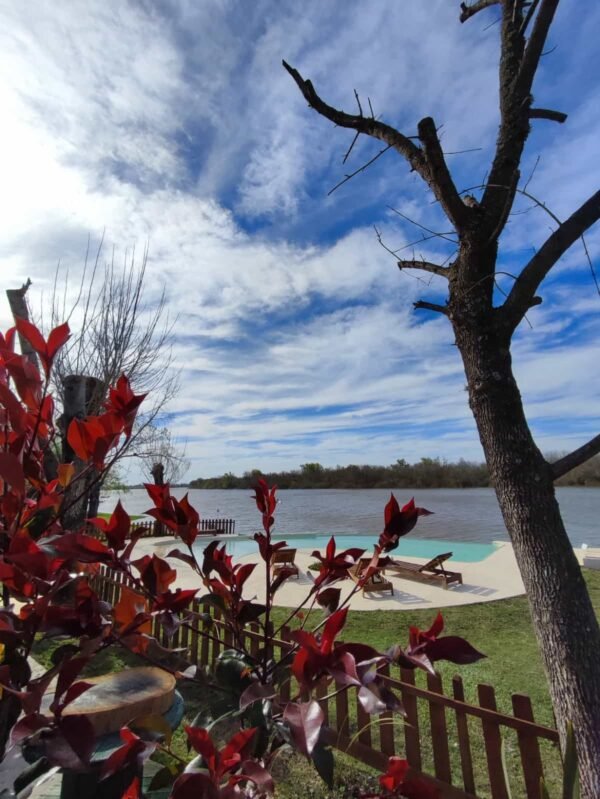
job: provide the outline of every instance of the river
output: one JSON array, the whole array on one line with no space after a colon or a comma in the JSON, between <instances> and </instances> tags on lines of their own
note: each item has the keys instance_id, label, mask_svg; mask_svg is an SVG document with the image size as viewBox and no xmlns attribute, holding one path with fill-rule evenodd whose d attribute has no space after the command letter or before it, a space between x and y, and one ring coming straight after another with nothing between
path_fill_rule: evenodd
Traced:
<instances>
[{"instance_id":1,"label":"river","mask_svg":"<svg viewBox=\"0 0 600 799\"><path fill-rule=\"evenodd\" d=\"M315 489L311 490L283 490L279 492L275 531L280 535L311 532L320 534L361 533L379 534L383 526L383 511L391 492L387 489ZM508 539L493 489L444 489L400 489L393 491L401 505L414 495L416 504L433 511L435 515L421 518L413 535L417 537L452 541L489 542ZM557 495L571 541L577 548L583 543L600 547L600 488L584 488L566 487L557 489ZM236 532L249 535L260 528L260 518L250 490L192 490L188 491L191 503L204 518L233 518L236 522ZM123 505L130 514L143 514L152 504L143 489L133 489L120 495ZM100 511L111 511L119 496L114 493L104 496ZM173 494L179 498L185 493L185 489L174 489Z\"/></svg>"}]
</instances>

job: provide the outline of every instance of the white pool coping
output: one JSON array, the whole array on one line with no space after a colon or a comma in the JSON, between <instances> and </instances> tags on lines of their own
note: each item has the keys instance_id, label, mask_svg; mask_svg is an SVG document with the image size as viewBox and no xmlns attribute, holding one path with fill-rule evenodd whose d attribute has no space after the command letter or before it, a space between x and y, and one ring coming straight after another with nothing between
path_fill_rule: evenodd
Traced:
<instances>
[{"instance_id":1,"label":"white pool coping","mask_svg":"<svg viewBox=\"0 0 600 799\"><path fill-rule=\"evenodd\" d=\"M523 595L525 592L511 543L495 542L496 550L483 560L476 562L461 562L452 558L446 564L447 570L462 572L463 584L454 586L446 590L439 586L411 581L386 573L394 588L394 595L370 593L363 597L359 592L352 598L350 608L356 610L391 610L434 609L492 601ZM310 549L297 549L296 562L300 570L300 578L289 578L276 594L276 605L286 607L295 607L305 598L311 588L313 572L308 571L308 566L315 561ZM265 575L264 566L256 553L242 556L235 561L243 563L258 562L256 568L246 583L245 595L264 602L265 586ZM136 547L136 555L155 552L163 557L173 548L181 548L181 544L171 538L147 538L140 541ZM172 560L173 567L177 569L178 577L173 587L188 588L198 588L198 576L180 560ZM345 597L351 590L354 584L350 580L337 583ZM423 564L426 559L402 556L402 560Z\"/></svg>"}]
</instances>

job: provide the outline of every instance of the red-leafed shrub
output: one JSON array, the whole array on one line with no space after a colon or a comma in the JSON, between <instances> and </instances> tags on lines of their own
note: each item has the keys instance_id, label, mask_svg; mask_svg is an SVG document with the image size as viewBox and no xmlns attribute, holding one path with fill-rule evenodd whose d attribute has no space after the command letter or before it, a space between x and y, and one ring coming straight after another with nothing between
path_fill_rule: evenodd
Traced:
<instances>
[{"instance_id":1,"label":"red-leafed shrub","mask_svg":"<svg viewBox=\"0 0 600 799\"><path fill-rule=\"evenodd\" d=\"M292 746L311 760L325 781L332 781L333 757L323 734L323 713L314 696L316 685L328 684L333 691L353 690L367 713L403 712L401 701L388 687L381 670L392 664L431 671L440 658L466 664L483 657L462 638L442 635L443 621L440 615L426 632L411 627L407 646L393 645L385 654L361 643L340 642L350 599L385 561L381 554L392 549L426 511L411 502L400 509L393 495L385 509L385 526L368 567L343 602L338 585L364 552L360 548L338 552L333 537L323 553L314 552L320 569L305 599L286 621L299 616L305 604L318 605L327 613L324 621L307 630L308 614L293 637L293 650L280 661L273 659L273 642L283 625L275 629L271 620L275 593L293 572L284 568L272 576L270 560L286 543L272 539L277 489L258 479L254 498L263 524L255 538L266 581L263 603L248 595L247 581L258 564L235 564L225 545L213 540L201 553L194 545L199 533L199 515L188 500L173 497L168 486L146 486L154 507L147 512L180 539L183 549L174 549L165 559L155 554L136 557L135 546L141 530L132 530L129 516L119 502L110 519L90 518L83 529L68 529L63 522L70 507L110 466L129 435L143 397L134 394L125 375L112 387L103 414L71 422L66 437L80 464L59 464L57 477L47 478L45 455L57 436L48 386L55 354L68 338L68 326L60 325L45 340L34 325L19 321L18 328L36 352L44 374L27 358L14 352L14 329L0 337L0 579L3 583L4 606L0 613L0 642L3 654L0 669L0 757L13 748L45 757L49 765L76 770L87 770L95 742L92 726L84 715L63 715L66 708L89 687L80 674L98 652L116 644L149 659L153 635L158 619L163 644L183 624L195 635L215 638L218 634L207 621L189 613L189 605L202 588L202 600L218 609L231 646L221 653L213 668L179 670L178 677L198 682L209 697L202 721L186 728L189 745L197 755L187 766L179 762L160 776L171 775L173 798L261 796L274 792L269 764L282 746ZM159 746L169 753L169 744L148 743L126 727L121 731L122 745L104 765L102 779L135 762L142 763ZM431 789L411 776L404 761L392 757L387 773L381 777L381 796L431 797ZM27 658L39 636L75 639L43 676L33 680ZM101 563L125 576L127 584L113 608L94 592L92 576ZM235 721L240 730L220 749L211 738L210 728L216 717ZM198 575L198 589L173 589L177 574L170 562L180 559ZM249 623L258 623L263 639L259 647L250 649L242 632ZM41 701L54 677L57 682L50 705ZM125 795L139 796L139 783L134 780ZM282 690L293 676L295 689Z\"/></svg>"}]
</instances>

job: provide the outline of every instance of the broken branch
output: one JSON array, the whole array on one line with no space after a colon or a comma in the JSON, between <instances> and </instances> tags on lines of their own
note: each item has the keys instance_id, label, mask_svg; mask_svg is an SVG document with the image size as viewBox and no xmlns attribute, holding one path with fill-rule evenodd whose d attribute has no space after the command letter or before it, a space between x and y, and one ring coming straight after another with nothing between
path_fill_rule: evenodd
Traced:
<instances>
[{"instance_id":1,"label":"broken branch","mask_svg":"<svg viewBox=\"0 0 600 799\"><path fill-rule=\"evenodd\" d=\"M412 304L415 310L423 309L433 311L448 316L448 307L420 300Z\"/></svg>"},{"instance_id":2,"label":"broken branch","mask_svg":"<svg viewBox=\"0 0 600 799\"><path fill-rule=\"evenodd\" d=\"M551 466L554 479L557 479L588 460L600 452L600 433L585 444L552 464Z\"/></svg>"},{"instance_id":3,"label":"broken branch","mask_svg":"<svg viewBox=\"0 0 600 799\"><path fill-rule=\"evenodd\" d=\"M487 8L500 3L500 0L478 0L478 1L469 6L463 1L460 5L461 12L460 15L460 22L463 23L479 12Z\"/></svg>"},{"instance_id":4,"label":"broken branch","mask_svg":"<svg viewBox=\"0 0 600 799\"><path fill-rule=\"evenodd\" d=\"M546 119L560 123L564 123L567 118L567 114L549 109L537 108L531 108L529 111L529 115L531 119L539 118L540 119Z\"/></svg>"},{"instance_id":5,"label":"broken branch","mask_svg":"<svg viewBox=\"0 0 600 799\"><path fill-rule=\"evenodd\" d=\"M450 268L441 266L428 261L412 259L413 260L399 260L397 263L398 267L401 271L404 269L416 269L442 276L448 278L450 270Z\"/></svg>"}]
</instances>

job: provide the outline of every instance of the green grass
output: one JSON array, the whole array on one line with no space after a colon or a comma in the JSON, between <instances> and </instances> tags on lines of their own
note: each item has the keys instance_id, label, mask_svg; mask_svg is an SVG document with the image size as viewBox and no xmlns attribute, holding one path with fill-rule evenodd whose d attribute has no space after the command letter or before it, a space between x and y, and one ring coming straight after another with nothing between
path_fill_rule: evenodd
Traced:
<instances>
[{"instance_id":1,"label":"green grass","mask_svg":"<svg viewBox=\"0 0 600 799\"><path fill-rule=\"evenodd\" d=\"M99 512L97 515L98 517L103 518L107 520L111 518L111 513L103 512ZM132 521L136 521L145 518L141 515L130 515L130 520Z\"/></svg>"},{"instance_id":2,"label":"green grass","mask_svg":"<svg viewBox=\"0 0 600 799\"><path fill-rule=\"evenodd\" d=\"M461 667L440 663L439 667L447 692L452 675L459 673L463 679L466 701L476 703L477 684L486 683L495 687L499 711L512 713L511 694L522 693L531 697L536 721L552 726L553 716L546 681L532 627L526 598L519 598L444 609L445 633L463 636L488 657L473 665ZM352 796L356 786L374 785L375 778L371 770L341 753L336 753L336 771L338 787L332 792L326 790L312 768L297 755L284 755L274 768L274 775L278 778L277 799L304 797L311 799L339 799ZM437 608L427 610L387 611L354 611L349 613L343 636L345 640L363 642L383 651L394 643L406 644L409 625L414 624L425 630L435 618ZM121 650L111 648L93 660L86 673L90 675L104 673L141 664L139 659ZM480 725L473 722L471 739L477 775L487 772ZM552 795L557 795L559 764L558 755L548 746L543 746L543 753ZM508 733L505 740L507 767L510 778L515 780L520 773L519 755L516 740ZM202 695L197 689L183 687L186 706L185 723L190 723L202 706ZM600 614L600 573L583 570L595 610ZM428 725L427 709L423 708L421 727L424 762L427 770L431 770L431 753L425 732ZM55 643L39 643L34 656L48 666ZM182 725L174 737L174 749L181 757L188 757ZM274 611L274 625L282 623L290 611L280 608ZM459 775L457 751L451 739L452 772ZM402 732L400 724L397 733L398 753L402 752ZM523 793L517 789L513 791L513 799L520 799ZM318 612L308 622L320 620L322 615ZM448 731L453 735L453 722L450 718ZM483 789L479 794L482 798L488 795Z\"/></svg>"}]
</instances>

